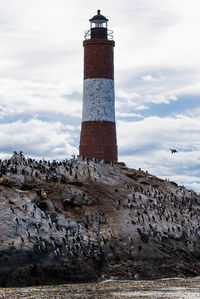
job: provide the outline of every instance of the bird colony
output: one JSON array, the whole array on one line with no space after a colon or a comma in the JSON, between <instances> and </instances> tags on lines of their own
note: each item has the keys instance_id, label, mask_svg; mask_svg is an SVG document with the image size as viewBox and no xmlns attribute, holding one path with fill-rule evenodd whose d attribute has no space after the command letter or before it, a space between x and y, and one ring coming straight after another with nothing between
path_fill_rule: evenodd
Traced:
<instances>
[{"instance_id":1,"label":"bird colony","mask_svg":"<svg viewBox=\"0 0 200 299\"><path fill-rule=\"evenodd\" d=\"M92 159L78 156L68 160L58 161L35 160L24 156L23 152L15 152L10 159L0 161L0 224L1 228L0 241L0 286L21 285L29 285L86 281L96 281L109 278L126 279L150 279L177 276L191 276L200 275L200 196L194 192L167 180L161 179L145 171L126 168L125 163L114 163L96 158Z\"/></svg>"}]
</instances>

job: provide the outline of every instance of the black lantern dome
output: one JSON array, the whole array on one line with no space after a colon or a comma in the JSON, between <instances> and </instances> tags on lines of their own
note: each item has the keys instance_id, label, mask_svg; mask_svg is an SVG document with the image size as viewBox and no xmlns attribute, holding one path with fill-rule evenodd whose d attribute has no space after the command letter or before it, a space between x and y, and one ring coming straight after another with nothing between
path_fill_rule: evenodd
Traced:
<instances>
[{"instance_id":1,"label":"black lantern dome","mask_svg":"<svg viewBox=\"0 0 200 299\"><path fill-rule=\"evenodd\" d=\"M97 11L97 15L93 16L94 17L89 20L89 21L95 23L99 23L97 22L101 23L104 23L108 21L108 19L104 16L99 13L102 11L98 10Z\"/></svg>"}]
</instances>

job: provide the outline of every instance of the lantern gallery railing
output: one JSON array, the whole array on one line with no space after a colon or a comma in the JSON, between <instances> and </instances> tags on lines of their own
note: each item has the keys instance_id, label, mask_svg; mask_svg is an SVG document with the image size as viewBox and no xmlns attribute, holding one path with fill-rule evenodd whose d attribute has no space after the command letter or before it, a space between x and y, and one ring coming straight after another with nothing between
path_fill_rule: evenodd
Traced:
<instances>
[{"instance_id":1,"label":"lantern gallery railing","mask_svg":"<svg viewBox=\"0 0 200 299\"><path fill-rule=\"evenodd\" d=\"M90 29L84 32L84 39L86 40L91 39L91 29ZM113 40L114 39L113 32L112 30L107 29L107 39L109 40Z\"/></svg>"}]
</instances>

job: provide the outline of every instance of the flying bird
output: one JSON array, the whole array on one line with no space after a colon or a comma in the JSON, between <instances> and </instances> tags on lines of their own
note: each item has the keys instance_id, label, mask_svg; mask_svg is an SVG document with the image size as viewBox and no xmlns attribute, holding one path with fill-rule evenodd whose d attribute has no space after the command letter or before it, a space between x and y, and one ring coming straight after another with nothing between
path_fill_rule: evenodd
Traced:
<instances>
[{"instance_id":1,"label":"flying bird","mask_svg":"<svg viewBox=\"0 0 200 299\"><path fill-rule=\"evenodd\" d=\"M174 154L172 153L176 153L179 152L175 149L170 149L171 153Z\"/></svg>"}]
</instances>

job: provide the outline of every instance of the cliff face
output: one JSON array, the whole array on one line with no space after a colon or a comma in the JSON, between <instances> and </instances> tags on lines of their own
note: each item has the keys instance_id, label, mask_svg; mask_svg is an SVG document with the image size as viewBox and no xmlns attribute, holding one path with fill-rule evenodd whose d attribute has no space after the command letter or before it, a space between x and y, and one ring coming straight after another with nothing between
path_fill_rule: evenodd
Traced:
<instances>
[{"instance_id":1,"label":"cliff face","mask_svg":"<svg viewBox=\"0 0 200 299\"><path fill-rule=\"evenodd\" d=\"M80 157L61 162L36 161L32 159L25 158L22 154L15 154L8 160L0 161L0 170L2 174L0 181L0 225L1 229L0 240L0 286L38 285L84 281L95 281L106 278L149 279L177 276L191 276L200 275L200 225L200 198L196 193L174 183L162 180L145 172L127 168L123 163L110 163L103 161L84 159Z\"/></svg>"}]
</instances>

